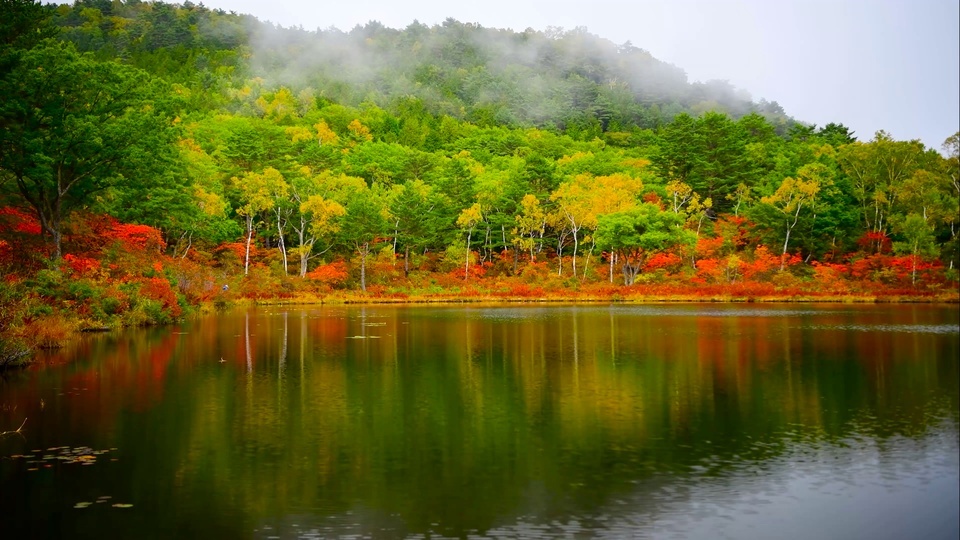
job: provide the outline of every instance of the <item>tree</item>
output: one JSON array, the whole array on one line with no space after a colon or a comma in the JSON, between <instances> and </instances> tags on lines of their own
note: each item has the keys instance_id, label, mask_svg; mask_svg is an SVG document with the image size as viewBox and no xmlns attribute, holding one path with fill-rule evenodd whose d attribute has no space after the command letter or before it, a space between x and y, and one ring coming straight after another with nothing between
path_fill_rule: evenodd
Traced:
<instances>
[{"instance_id":1,"label":"tree","mask_svg":"<svg viewBox=\"0 0 960 540\"><path fill-rule=\"evenodd\" d=\"M431 187L420 180L406 181L402 186L393 186L394 192L389 205L389 210L394 229L395 243L399 243L403 247L404 255L404 268L405 276L409 273L410 248L424 249L439 242L438 238L441 231L440 217L435 213L438 206L438 196Z\"/></svg>"},{"instance_id":2,"label":"tree","mask_svg":"<svg viewBox=\"0 0 960 540\"><path fill-rule=\"evenodd\" d=\"M577 257L580 241L580 230L596 231L598 219L601 215L625 210L635 203L637 195L643 187L642 181L621 173L597 177L583 173L564 183L551 195L551 199L556 205L557 216L565 223L573 238L574 244L572 263L573 275L577 276Z\"/></svg>"},{"instance_id":3,"label":"tree","mask_svg":"<svg viewBox=\"0 0 960 540\"><path fill-rule=\"evenodd\" d=\"M278 199L285 198L288 192L288 186L280 171L268 166L262 173L250 172L245 173L239 177L233 177L231 181L240 194L241 205L235 212L244 218L247 233L245 247L244 275L249 273L249 257L255 218L258 214L276 207Z\"/></svg>"},{"instance_id":4,"label":"tree","mask_svg":"<svg viewBox=\"0 0 960 540\"><path fill-rule=\"evenodd\" d=\"M469 278L469 266L471 254L471 238L474 227L483 220L483 216L480 203L475 203L468 208L463 210L457 219L457 225L462 229L467 231L466 248L466 258L464 279Z\"/></svg>"},{"instance_id":5,"label":"tree","mask_svg":"<svg viewBox=\"0 0 960 540\"><path fill-rule=\"evenodd\" d=\"M644 203L624 211L600 216L596 233L596 241L599 248L615 253L621 262L625 285L633 285L646 258L651 254L679 244L693 244L692 233L682 228L684 218L678 214L661 210L657 205L650 203Z\"/></svg>"},{"instance_id":6,"label":"tree","mask_svg":"<svg viewBox=\"0 0 960 540\"><path fill-rule=\"evenodd\" d=\"M49 13L40 2L32 0L0 0L0 13L4 14L0 21L0 44L3 48L0 52L0 78L15 64L17 54L22 51L28 50L47 38L55 37L57 29L49 23Z\"/></svg>"},{"instance_id":7,"label":"tree","mask_svg":"<svg viewBox=\"0 0 960 540\"><path fill-rule=\"evenodd\" d=\"M957 223L960 218L960 131L945 139L942 148L947 158L943 161L944 177L947 182L946 191L950 194L946 197L949 207L953 210L945 216L950 228L950 238L945 249L950 258L949 268L953 269L960 254L960 246L958 246L958 230Z\"/></svg>"},{"instance_id":8,"label":"tree","mask_svg":"<svg viewBox=\"0 0 960 540\"><path fill-rule=\"evenodd\" d=\"M340 218L346 213L344 206L353 192L366 187L365 180L344 175L335 175L325 172L320 175L313 175L309 167L302 167L299 175L291 180L291 197L299 210L290 225L297 235L298 244L294 251L299 260L299 269L298 274L301 278L306 276L309 260L315 256L314 248L319 240L328 239L326 250L333 246L332 240L340 230L341 224Z\"/></svg>"},{"instance_id":9,"label":"tree","mask_svg":"<svg viewBox=\"0 0 960 540\"><path fill-rule=\"evenodd\" d=\"M811 206L823 183L829 175L828 169L820 163L811 163L801 168L796 177L787 177L781 184L776 193L771 196L762 198L761 203L775 209L782 216L785 233L780 270L783 270L791 234L799 221L801 212L806 206Z\"/></svg>"},{"instance_id":10,"label":"tree","mask_svg":"<svg viewBox=\"0 0 960 540\"><path fill-rule=\"evenodd\" d=\"M111 187L136 190L142 179L161 174L176 157L176 134L171 93L164 83L137 69L110 62L98 62L76 52L71 45L48 41L24 53L14 69L0 81L0 128L0 173L4 185L11 180L17 192L36 212L43 228L52 240L54 260L62 255L62 221L69 212L90 202L95 194Z\"/></svg>"},{"instance_id":11,"label":"tree","mask_svg":"<svg viewBox=\"0 0 960 540\"><path fill-rule=\"evenodd\" d=\"M345 243L354 247L361 260L361 290L366 292L366 262L369 255L388 232L388 223L386 217L385 199L382 188L378 185L368 188L365 184L352 194L346 207L346 214L343 216L340 233Z\"/></svg>"},{"instance_id":12,"label":"tree","mask_svg":"<svg viewBox=\"0 0 960 540\"><path fill-rule=\"evenodd\" d=\"M893 250L898 253L909 253L911 257L911 284L916 285L917 263L921 255L933 256L936 252L936 244L932 228L925 217L911 212L903 219L894 218L894 229L902 235L903 241L893 242Z\"/></svg>"},{"instance_id":13,"label":"tree","mask_svg":"<svg viewBox=\"0 0 960 540\"><path fill-rule=\"evenodd\" d=\"M730 195L736 190L736 186L742 182L751 187L755 182L752 168L748 166L746 147L748 138L744 126L734 122L723 113L708 112L697 118L682 114L661 129L661 142L659 150L653 158L654 167L665 179L685 183L702 196L711 198L714 203L725 208ZM759 126L757 119L752 118L753 123L744 123L762 137L766 131Z\"/></svg>"},{"instance_id":14,"label":"tree","mask_svg":"<svg viewBox=\"0 0 960 540\"><path fill-rule=\"evenodd\" d=\"M327 199L319 195L312 195L301 204L299 210L308 225L305 234L303 228L297 229L300 237L300 244L298 248L298 254L300 258L299 277L306 276L307 266L313 247L319 238L337 233L340 229L339 219L347 212L340 204L335 201Z\"/></svg>"},{"instance_id":15,"label":"tree","mask_svg":"<svg viewBox=\"0 0 960 540\"><path fill-rule=\"evenodd\" d=\"M515 216L516 227L514 231L515 236L513 240L518 249L529 251L530 260L535 261L535 248L537 244L536 240L543 237L546 224L546 215L541 207L539 199L534 194L527 194L522 197L520 208L520 213Z\"/></svg>"},{"instance_id":16,"label":"tree","mask_svg":"<svg viewBox=\"0 0 960 540\"><path fill-rule=\"evenodd\" d=\"M866 229L874 233L885 234L897 200L897 190L900 184L912 175L921 165L924 152L923 145L918 141L895 141L885 131L878 131L873 140L868 143L856 142L839 147L838 158L842 169L853 181L855 195L861 207L861 216Z\"/></svg>"}]
</instances>

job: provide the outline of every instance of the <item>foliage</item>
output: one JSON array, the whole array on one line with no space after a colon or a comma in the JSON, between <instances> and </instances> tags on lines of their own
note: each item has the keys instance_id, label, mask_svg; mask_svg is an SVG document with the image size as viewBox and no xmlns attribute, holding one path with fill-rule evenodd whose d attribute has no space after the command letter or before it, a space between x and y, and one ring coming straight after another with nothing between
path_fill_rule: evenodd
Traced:
<instances>
[{"instance_id":1,"label":"foliage","mask_svg":"<svg viewBox=\"0 0 960 540\"><path fill-rule=\"evenodd\" d=\"M0 266L24 298L6 334L42 318L71 314L92 325L150 324L178 319L197 303L272 298L358 288L380 299L417 291L429 294L573 295L602 290L605 297L626 294L611 284L617 266L631 289L730 291L826 294L817 285L846 292L956 290L960 250L960 136L948 136L941 153L879 131L870 141L859 141L839 122L819 128L796 123L774 102L751 103L724 83L688 84L682 72L629 45L617 46L583 31L497 31L455 21L394 31L372 23L347 32L279 29L246 17L191 4L79 2L57 7L6 0L0 30L0 128Z\"/></svg>"}]
</instances>

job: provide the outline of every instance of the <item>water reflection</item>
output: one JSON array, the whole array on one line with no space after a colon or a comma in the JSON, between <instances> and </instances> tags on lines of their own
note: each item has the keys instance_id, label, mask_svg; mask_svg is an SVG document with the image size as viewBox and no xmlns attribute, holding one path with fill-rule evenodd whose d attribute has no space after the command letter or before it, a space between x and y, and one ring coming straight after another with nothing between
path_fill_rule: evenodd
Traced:
<instances>
[{"instance_id":1,"label":"water reflection","mask_svg":"<svg viewBox=\"0 0 960 540\"><path fill-rule=\"evenodd\" d=\"M366 537L441 536L598 536L765 537L785 526L804 525L796 537L847 535L855 526L877 539L899 532L925 536L957 532L959 314L951 307L919 306L691 306L345 307L259 309L199 320L175 329L153 329L91 338L45 360L50 365L8 375L0 384L3 427L29 418L25 437L0 438L1 511L24 536L83 536L125 530L135 536L302 537L353 534ZM57 446L116 448L117 461L32 467L28 459L8 457ZM72 505L104 495L134 503L123 512L98 505L74 511ZM879 525L878 516L899 516L908 529ZM920 524L911 517L940 509Z\"/></svg>"}]
</instances>

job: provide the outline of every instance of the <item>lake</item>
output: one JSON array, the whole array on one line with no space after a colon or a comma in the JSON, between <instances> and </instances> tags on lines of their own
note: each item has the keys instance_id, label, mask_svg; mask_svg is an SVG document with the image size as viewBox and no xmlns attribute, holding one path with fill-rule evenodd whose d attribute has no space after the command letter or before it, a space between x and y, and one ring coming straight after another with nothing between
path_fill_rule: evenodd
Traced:
<instances>
[{"instance_id":1,"label":"lake","mask_svg":"<svg viewBox=\"0 0 960 540\"><path fill-rule=\"evenodd\" d=\"M38 355L38 365L0 375L0 431L21 431L0 436L0 534L5 538L760 538L958 538L960 525L960 311L956 305L819 305L739 304L599 305L512 305L263 307L198 318L179 325L85 336L63 350Z\"/></svg>"}]
</instances>

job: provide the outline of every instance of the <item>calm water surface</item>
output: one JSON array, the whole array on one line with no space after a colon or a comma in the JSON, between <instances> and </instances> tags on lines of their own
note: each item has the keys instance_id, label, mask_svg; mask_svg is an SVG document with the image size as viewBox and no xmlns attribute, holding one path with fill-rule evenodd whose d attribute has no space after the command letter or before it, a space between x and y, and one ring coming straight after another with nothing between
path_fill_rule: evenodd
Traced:
<instances>
[{"instance_id":1,"label":"calm water surface","mask_svg":"<svg viewBox=\"0 0 960 540\"><path fill-rule=\"evenodd\" d=\"M353 307L263 308L202 318L179 326L86 337L68 349L41 357L41 365L0 376L0 431L23 429L0 437L0 535L4 538L538 538L957 538L960 533L960 318L957 306L595 305L585 306Z\"/></svg>"}]
</instances>

